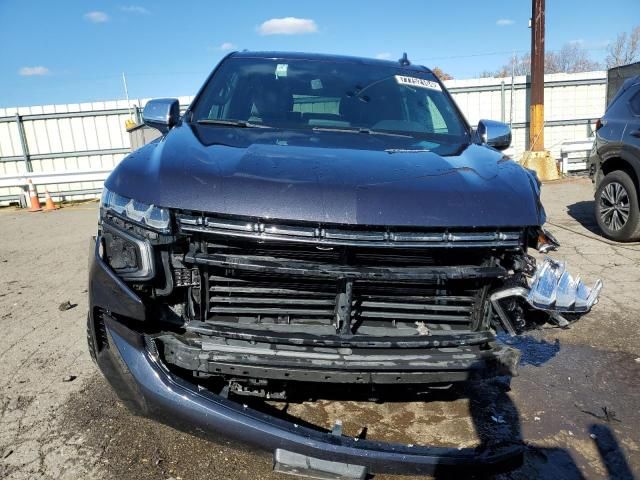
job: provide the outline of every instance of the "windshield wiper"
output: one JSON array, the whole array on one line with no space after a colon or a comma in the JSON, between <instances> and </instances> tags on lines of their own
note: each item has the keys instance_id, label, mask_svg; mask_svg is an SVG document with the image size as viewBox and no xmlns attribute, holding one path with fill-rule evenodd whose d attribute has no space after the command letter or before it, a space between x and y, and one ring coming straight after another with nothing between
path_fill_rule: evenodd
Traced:
<instances>
[{"instance_id":1,"label":"windshield wiper","mask_svg":"<svg viewBox=\"0 0 640 480\"><path fill-rule=\"evenodd\" d=\"M376 130L372 130L368 128L331 127L330 127L314 127L313 131L343 132L350 133L357 133L373 135L387 136L407 138L414 138L410 135L388 132Z\"/></svg>"},{"instance_id":2,"label":"windshield wiper","mask_svg":"<svg viewBox=\"0 0 640 480\"><path fill-rule=\"evenodd\" d=\"M218 119L200 119L195 123L206 125L211 125L226 126L244 128L273 128L266 125L252 123L247 121L238 120Z\"/></svg>"}]
</instances>

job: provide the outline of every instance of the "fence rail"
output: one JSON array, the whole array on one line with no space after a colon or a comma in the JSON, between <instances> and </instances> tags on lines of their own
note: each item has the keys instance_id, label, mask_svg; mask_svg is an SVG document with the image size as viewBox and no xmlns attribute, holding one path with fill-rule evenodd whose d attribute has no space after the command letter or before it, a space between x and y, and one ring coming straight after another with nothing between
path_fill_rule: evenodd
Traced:
<instances>
[{"instance_id":1,"label":"fence rail","mask_svg":"<svg viewBox=\"0 0 640 480\"><path fill-rule=\"evenodd\" d=\"M55 199L81 199L97 196L108 173L132 150L132 140L123 125L130 116L139 121L141 109L149 99L140 99L132 102L118 101L16 108L0 108L0 206L19 201L29 177L37 185L45 185ZM545 133L546 147L560 160L562 144L568 141L582 140L592 135L594 122L604 113L606 90L606 72L590 72L581 74L555 74L545 76ZM444 82L472 126L483 118L501 120L511 124L513 131L513 143L510 151L516 158L527 148L529 119L528 110L529 84L526 77L455 80ZM192 97L180 97L181 106L191 103Z\"/></svg>"}]
</instances>

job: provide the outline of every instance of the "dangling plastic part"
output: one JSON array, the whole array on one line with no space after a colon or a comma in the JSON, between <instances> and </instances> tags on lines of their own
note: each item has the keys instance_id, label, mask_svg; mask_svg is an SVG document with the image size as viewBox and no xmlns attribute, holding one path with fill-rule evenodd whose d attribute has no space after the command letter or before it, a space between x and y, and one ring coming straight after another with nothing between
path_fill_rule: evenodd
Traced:
<instances>
[{"instance_id":1,"label":"dangling plastic part","mask_svg":"<svg viewBox=\"0 0 640 480\"><path fill-rule=\"evenodd\" d=\"M566 270L566 262L555 261L546 257L543 263L536 271L526 300L537 309L565 312L585 313L589 311L596 302L603 285L601 280L597 280L592 288L588 288L579 277L573 278Z\"/></svg>"}]
</instances>

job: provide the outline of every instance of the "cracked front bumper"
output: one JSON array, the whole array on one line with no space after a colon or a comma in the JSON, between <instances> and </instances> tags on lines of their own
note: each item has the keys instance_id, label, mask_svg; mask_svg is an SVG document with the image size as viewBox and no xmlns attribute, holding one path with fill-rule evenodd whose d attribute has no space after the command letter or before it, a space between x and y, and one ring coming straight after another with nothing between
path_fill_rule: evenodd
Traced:
<instances>
[{"instance_id":1,"label":"cracked front bumper","mask_svg":"<svg viewBox=\"0 0 640 480\"><path fill-rule=\"evenodd\" d=\"M98 365L111 385L129 408L138 413L183 430L217 440L224 437L250 444L270 452L280 449L315 458L353 465L362 465L369 472L432 474L443 469L472 469L476 471L496 471L515 467L522 459L522 446L517 444L479 448L457 448L414 446L358 439L307 428L263 413L209 392L185 381L169 372L153 353L146 347L145 337L115 320L106 317L104 324L108 345L97 356Z\"/></svg>"}]
</instances>

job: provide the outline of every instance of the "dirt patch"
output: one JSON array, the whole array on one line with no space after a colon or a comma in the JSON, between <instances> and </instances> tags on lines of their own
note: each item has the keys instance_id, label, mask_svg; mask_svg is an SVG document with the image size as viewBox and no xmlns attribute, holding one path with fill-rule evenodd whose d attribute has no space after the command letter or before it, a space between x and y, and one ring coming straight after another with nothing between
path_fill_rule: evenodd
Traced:
<instances>
[{"instance_id":1,"label":"dirt patch","mask_svg":"<svg viewBox=\"0 0 640 480\"><path fill-rule=\"evenodd\" d=\"M104 379L97 374L83 390L69 400L61 411L63 428L83 437L85 445L96 453L105 477L116 479L133 478L141 480L156 480L160 478L207 480L221 478L256 479L273 479L282 478L271 471L270 455L264 454L257 457L223 443L213 443L132 414L122 405Z\"/></svg>"}]
</instances>

